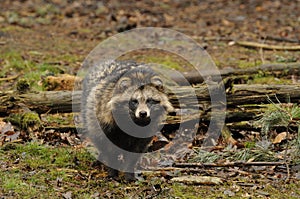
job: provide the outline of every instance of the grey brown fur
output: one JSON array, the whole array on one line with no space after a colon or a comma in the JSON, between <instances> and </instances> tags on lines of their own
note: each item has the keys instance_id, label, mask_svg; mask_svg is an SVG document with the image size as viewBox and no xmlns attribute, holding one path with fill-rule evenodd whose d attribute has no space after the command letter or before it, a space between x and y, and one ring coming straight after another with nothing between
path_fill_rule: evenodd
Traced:
<instances>
[{"instance_id":1,"label":"grey brown fur","mask_svg":"<svg viewBox=\"0 0 300 199\"><path fill-rule=\"evenodd\" d=\"M118 170L125 171L125 177L128 181L134 178L134 171L133 169L139 158L141 153L146 152L153 135L158 130L160 124L167 112L172 112L173 108L167 97L163 84L159 76L147 65L130 62L107 61L99 64L92 69L86 77L83 84L82 111L82 119L85 131L85 135L91 139L100 153L99 159L112 168L109 171L109 177L118 177Z\"/></svg>"}]
</instances>

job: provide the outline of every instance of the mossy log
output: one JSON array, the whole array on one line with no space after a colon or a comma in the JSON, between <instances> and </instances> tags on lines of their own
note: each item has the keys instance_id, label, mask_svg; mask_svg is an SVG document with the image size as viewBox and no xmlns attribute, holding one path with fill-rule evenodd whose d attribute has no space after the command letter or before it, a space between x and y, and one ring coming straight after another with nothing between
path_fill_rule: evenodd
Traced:
<instances>
[{"instance_id":1,"label":"mossy log","mask_svg":"<svg viewBox=\"0 0 300 199\"><path fill-rule=\"evenodd\" d=\"M229 78L233 78L237 79L240 78L244 79L245 77L249 78L252 75L260 74L261 75L271 75L277 77L281 77L289 75L293 75L300 76L300 63L289 63L285 64L265 64L255 67L248 68L244 69L227 69L219 70L219 74L215 74L216 71L202 71L206 74L202 76L197 72L199 71L187 72L183 73L183 77L178 75L177 73L171 73L169 74L172 80L176 82L180 85L184 85L186 84L186 80L191 84L197 84L201 83L205 80L204 79L208 77L214 81L219 81L219 76L220 76L224 79Z\"/></svg>"},{"instance_id":2,"label":"mossy log","mask_svg":"<svg viewBox=\"0 0 300 199\"><path fill-rule=\"evenodd\" d=\"M266 85L254 84L250 85L246 84L238 84L233 86L230 88L226 88L226 101L227 107L235 107L239 105L252 104L257 104L259 105L265 103L269 104L271 99L275 104L279 101L283 103L300 103L300 84L286 85ZM206 86L196 87L194 90L198 100L199 104L210 104L210 95ZM187 89L184 87L180 87L176 90L176 94L179 99L181 98L188 99L193 97L193 94L188 92L192 89ZM198 103L193 100L190 101L184 100L190 102L182 106L188 108L193 108L198 106ZM175 107L179 107L178 101L176 100L176 96L171 95L171 101Z\"/></svg>"},{"instance_id":3,"label":"mossy log","mask_svg":"<svg viewBox=\"0 0 300 199\"><path fill-rule=\"evenodd\" d=\"M29 108L29 109L38 113L43 113L50 112L54 113L61 112L78 112L80 105L81 91L49 91L29 93L19 94L17 92L9 91L7 92L0 92L0 115L8 115L13 112L14 112L23 107ZM278 99L282 104L283 102L300 103L300 84L295 84L293 85L234 85L230 88L226 89L226 102L221 102L227 104L227 107L236 109L236 113L247 112L238 107L241 105L252 104L268 104L270 99L276 103ZM210 95L206 85L194 87L194 95L191 91L191 87L186 87L184 86L171 89L177 93L169 95L174 107L188 110L198 110L199 108L204 111L208 110L211 103L210 100ZM184 103L178 104L181 99ZM198 100L192 100L194 98Z\"/></svg>"},{"instance_id":4,"label":"mossy log","mask_svg":"<svg viewBox=\"0 0 300 199\"><path fill-rule=\"evenodd\" d=\"M35 92L25 93L19 94L18 92L10 91L6 92L0 92L0 115L7 115L14 112L18 112L19 109L25 107L29 109L38 113L54 112L72 112L72 105L79 108L80 103L81 91L74 92L73 99L72 101L72 91L51 91Z\"/></svg>"}]
</instances>

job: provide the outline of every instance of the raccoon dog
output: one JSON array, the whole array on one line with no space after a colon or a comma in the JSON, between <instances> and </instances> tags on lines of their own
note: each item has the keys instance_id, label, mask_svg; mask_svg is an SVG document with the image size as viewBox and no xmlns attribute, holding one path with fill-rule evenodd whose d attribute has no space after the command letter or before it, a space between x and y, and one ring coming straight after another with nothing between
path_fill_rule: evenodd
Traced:
<instances>
[{"instance_id":1,"label":"raccoon dog","mask_svg":"<svg viewBox=\"0 0 300 199\"><path fill-rule=\"evenodd\" d=\"M83 84L82 107L82 119L85 131L85 135L92 140L99 152L99 159L109 167L109 177L118 178L119 174L118 170L124 171L126 180L134 180L134 167L138 160L141 154L146 152L154 134L159 130L159 126L168 112L173 112L173 108L165 92L165 88L161 79L148 65L130 62L107 61L96 66L86 77Z\"/></svg>"}]
</instances>

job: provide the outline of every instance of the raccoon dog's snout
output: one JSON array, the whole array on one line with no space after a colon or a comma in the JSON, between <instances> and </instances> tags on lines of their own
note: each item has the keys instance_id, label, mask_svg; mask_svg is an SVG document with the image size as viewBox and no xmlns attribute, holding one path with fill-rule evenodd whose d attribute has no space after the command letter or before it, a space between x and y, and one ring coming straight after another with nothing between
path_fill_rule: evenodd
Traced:
<instances>
[{"instance_id":1,"label":"raccoon dog's snout","mask_svg":"<svg viewBox=\"0 0 300 199\"><path fill-rule=\"evenodd\" d=\"M142 118L146 118L147 116L147 112L145 111L140 111L139 113L139 117Z\"/></svg>"},{"instance_id":2,"label":"raccoon dog's snout","mask_svg":"<svg viewBox=\"0 0 300 199\"><path fill-rule=\"evenodd\" d=\"M135 112L135 117L141 119L145 119L150 117L150 111L148 107L146 106L148 105L142 104L140 106L139 104Z\"/></svg>"}]
</instances>

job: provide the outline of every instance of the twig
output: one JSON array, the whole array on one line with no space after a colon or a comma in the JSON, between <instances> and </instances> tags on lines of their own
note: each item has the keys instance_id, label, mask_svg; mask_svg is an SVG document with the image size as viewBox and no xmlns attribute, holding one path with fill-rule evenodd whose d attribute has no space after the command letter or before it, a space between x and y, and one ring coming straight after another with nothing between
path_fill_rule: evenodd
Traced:
<instances>
[{"instance_id":1,"label":"twig","mask_svg":"<svg viewBox=\"0 0 300 199\"><path fill-rule=\"evenodd\" d=\"M215 36L210 37L206 37L192 36L192 38L196 40L207 41L232 41L232 38L222 37L213 37Z\"/></svg>"},{"instance_id":2,"label":"twig","mask_svg":"<svg viewBox=\"0 0 300 199\"><path fill-rule=\"evenodd\" d=\"M299 43L300 43L300 40L298 39L285 38L281 37L269 36L265 36L267 37L262 37L268 40L272 40L282 42Z\"/></svg>"},{"instance_id":3,"label":"twig","mask_svg":"<svg viewBox=\"0 0 300 199\"><path fill-rule=\"evenodd\" d=\"M261 60L263 64L265 63L264 54L264 49L262 48L259 49L259 55L260 53ZM265 41L264 40L264 42L265 42Z\"/></svg>"},{"instance_id":4,"label":"twig","mask_svg":"<svg viewBox=\"0 0 300 199\"><path fill-rule=\"evenodd\" d=\"M184 173L193 173L202 174L202 173L206 174L210 171L209 170L205 170L205 171L201 168L188 168L170 167L147 167L147 169L145 170L141 170L141 173L144 175L162 175L162 172L167 172L172 171Z\"/></svg>"},{"instance_id":5,"label":"twig","mask_svg":"<svg viewBox=\"0 0 300 199\"><path fill-rule=\"evenodd\" d=\"M10 77L0 78L0 82L3 81L9 81L17 78L21 75L19 74L20 75L15 75Z\"/></svg>"},{"instance_id":6,"label":"twig","mask_svg":"<svg viewBox=\"0 0 300 199\"><path fill-rule=\"evenodd\" d=\"M263 64L265 63L264 53L263 48L260 48L259 51L260 57Z\"/></svg>"},{"instance_id":7,"label":"twig","mask_svg":"<svg viewBox=\"0 0 300 199\"><path fill-rule=\"evenodd\" d=\"M292 46L286 46L272 45L259 43L255 42L241 41L236 41L233 43L241 46L256 48L260 48L272 50L282 50L299 51L300 49L300 45Z\"/></svg>"},{"instance_id":8,"label":"twig","mask_svg":"<svg viewBox=\"0 0 300 199\"><path fill-rule=\"evenodd\" d=\"M174 163L173 167L177 167L181 168L186 167L190 168L205 167L234 167L253 166L275 166L284 165L287 163L285 162L230 162L226 163Z\"/></svg>"},{"instance_id":9,"label":"twig","mask_svg":"<svg viewBox=\"0 0 300 199\"><path fill-rule=\"evenodd\" d=\"M285 181L288 182L288 181L290 177L290 173L289 164L287 156L287 154L289 146L289 142L287 142L286 145L286 147L284 155L284 160L286 165L287 173L287 177ZM286 130L287 134L286 137L287 141L289 137L289 127L290 123L289 123Z\"/></svg>"}]
</instances>

